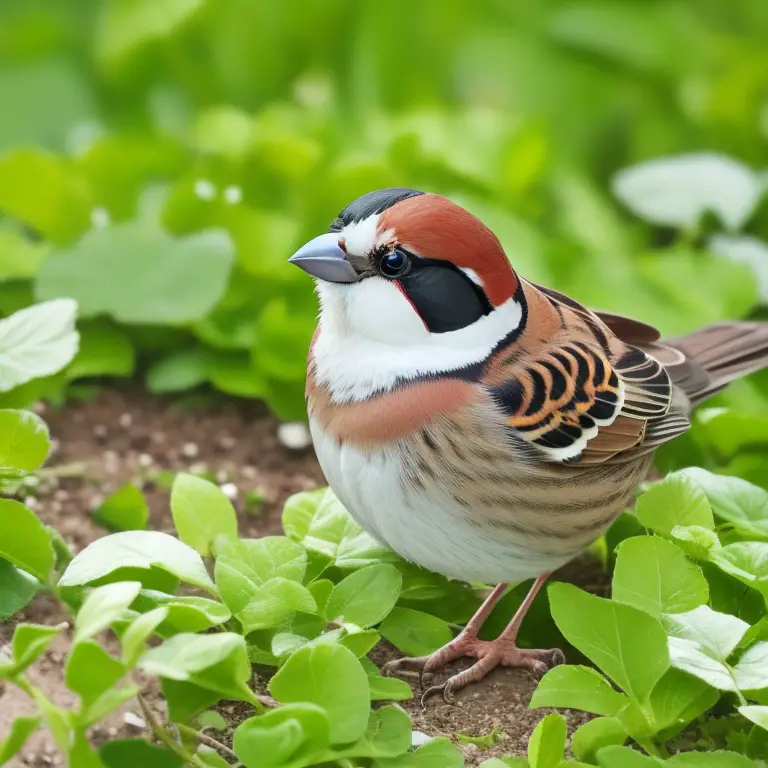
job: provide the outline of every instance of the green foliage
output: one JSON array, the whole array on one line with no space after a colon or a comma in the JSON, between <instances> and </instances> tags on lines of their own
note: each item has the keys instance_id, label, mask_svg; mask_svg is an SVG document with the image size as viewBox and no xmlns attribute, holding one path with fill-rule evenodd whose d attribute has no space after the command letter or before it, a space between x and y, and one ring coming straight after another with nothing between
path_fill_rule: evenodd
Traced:
<instances>
[{"instance_id":1,"label":"green foliage","mask_svg":"<svg viewBox=\"0 0 768 768\"><path fill-rule=\"evenodd\" d=\"M146 527L149 515L149 510L141 490L134 484L128 483L105 499L92 513L95 520L110 531L142 530Z\"/></svg>"}]
</instances>

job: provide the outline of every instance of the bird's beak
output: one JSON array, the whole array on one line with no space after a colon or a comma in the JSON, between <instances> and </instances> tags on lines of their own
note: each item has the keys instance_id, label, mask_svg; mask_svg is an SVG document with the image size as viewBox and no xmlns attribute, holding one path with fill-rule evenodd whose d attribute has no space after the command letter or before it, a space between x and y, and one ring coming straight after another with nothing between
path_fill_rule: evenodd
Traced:
<instances>
[{"instance_id":1,"label":"bird's beak","mask_svg":"<svg viewBox=\"0 0 768 768\"><path fill-rule=\"evenodd\" d=\"M361 277L349 262L346 254L339 245L337 233L326 233L313 239L300 248L288 261L294 264L316 278L333 283L351 283L359 281Z\"/></svg>"}]
</instances>

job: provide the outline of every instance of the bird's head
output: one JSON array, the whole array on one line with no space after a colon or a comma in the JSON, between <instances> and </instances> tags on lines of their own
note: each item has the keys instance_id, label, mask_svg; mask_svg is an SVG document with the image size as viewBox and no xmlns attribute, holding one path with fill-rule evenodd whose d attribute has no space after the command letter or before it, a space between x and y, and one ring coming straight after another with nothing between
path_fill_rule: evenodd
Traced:
<instances>
[{"instance_id":1,"label":"bird's head","mask_svg":"<svg viewBox=\"0 0 768 768\"><path fill-rule=\"evenodd\" d=\"M496 236L473 215L444 197L401 188L391 188L368 193L348 205L338 216L327 233L315 238L301 248L289 261L317 279L323 313L331 312L337 319L378 340L402 343L405 335L418 338L428 334L447 334L466 328L502 307L519 293L519 282Z\"/></svg>"}]
</instances>

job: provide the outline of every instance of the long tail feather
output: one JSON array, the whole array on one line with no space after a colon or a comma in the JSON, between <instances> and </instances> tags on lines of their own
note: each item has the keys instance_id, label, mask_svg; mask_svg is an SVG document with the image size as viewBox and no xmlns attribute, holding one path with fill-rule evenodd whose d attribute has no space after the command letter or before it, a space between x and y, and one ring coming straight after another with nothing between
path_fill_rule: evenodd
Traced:
<instances>
[{"instance_id":1,"label":"long tail feather","mask_svg":"<svg viewBox=\"0 0 768 768\"><path fill-rule=\"evenodd\" d=\"M663 340L662 344L675 348L684 354L685 360L667 367L673 382L684 390L694 405L717 393L732 381L768 366L768 323L735 322L715 324L682 336Z\"/></svg>"}]
</instances>

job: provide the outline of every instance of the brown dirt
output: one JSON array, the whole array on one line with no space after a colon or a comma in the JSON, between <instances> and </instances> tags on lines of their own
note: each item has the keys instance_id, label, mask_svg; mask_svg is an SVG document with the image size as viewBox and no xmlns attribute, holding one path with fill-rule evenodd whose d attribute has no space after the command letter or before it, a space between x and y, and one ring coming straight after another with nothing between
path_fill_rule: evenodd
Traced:
<instances>
[{"instance_id":1,"label":"brown dirt","mask_svg":"<svg viewBox=\"0 0 768 768\"><path fill-rule=\"evenodd\" d=\"M56 447L48 466L54 470L27 500L44 522L57 528L75 553L106 532L92 520L89 511L126 482L136 482L142 487L150 507L151 527L172 533L167 484L157 482L158 471L207 470L221 482L233 483L238 487L237 508L241 534L250 537L279 533L281 507L289 494L321 485L323 478L311 449L296 452L286 449L278 442L276 422L257 404L228 404L200 411L135 391L100 391L90 403L71 403L62 411L47 408L43 414L50 427ZM423 710L418 699L402 704L413 718L414 729L430 736L464 734L481 736L499 728L502 738L494 748L482 751L473 745L463 746L469 766L495 755L524 754L529 734L546 712L527 709L536 680L530 673L502 668L491 673L486 680L460 693L456 707L432 700ZM56 702L70 707L76 702L61 680L68 639L65 631L33 667L30 676ZM135 702L129 702L91 734L95 745L107 739L133 737L142 734L140 712ZM27 742L21 756L8 765L40 767L63 764L46 731L39 731ZM17 620L54 624L67 619L51 598L38 598L19 618L0 626L0 647L9 640ZM26 696L10 686L0 690L0 740L15 715L32 711ZM151 707L162 717L163 703L156 689L149 683L146 691ZM265 500L256 513L247 509L246 494L257 490ZM376 651L375 661L382 664L398 652L384 643ZM582 713L564 713L573 728L586 718ZM223 711L242 718L242 707L224 705Z\"/></svg>"}]
</instances>

